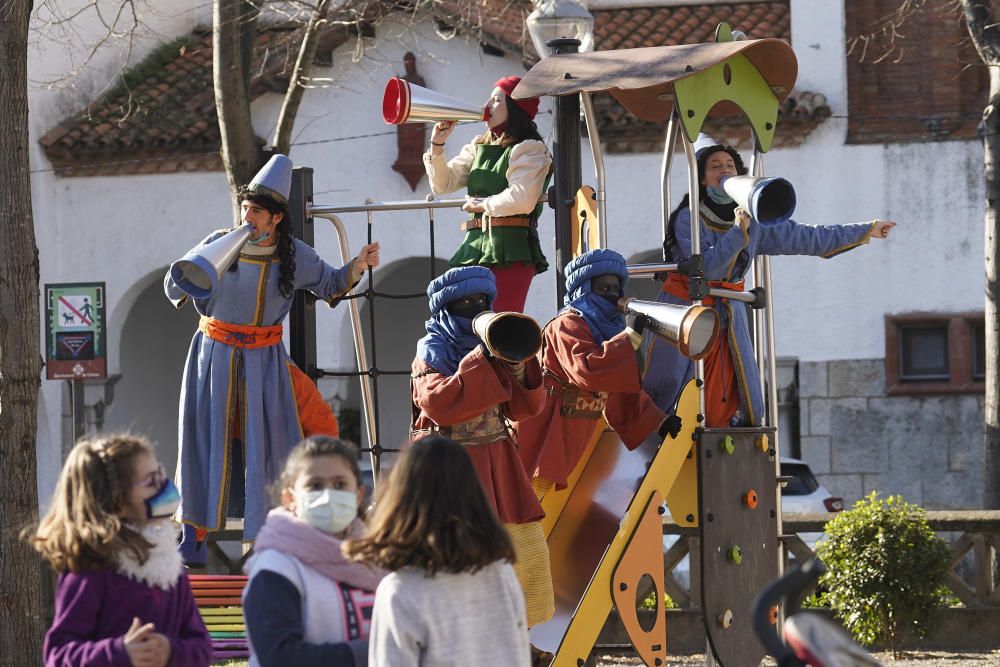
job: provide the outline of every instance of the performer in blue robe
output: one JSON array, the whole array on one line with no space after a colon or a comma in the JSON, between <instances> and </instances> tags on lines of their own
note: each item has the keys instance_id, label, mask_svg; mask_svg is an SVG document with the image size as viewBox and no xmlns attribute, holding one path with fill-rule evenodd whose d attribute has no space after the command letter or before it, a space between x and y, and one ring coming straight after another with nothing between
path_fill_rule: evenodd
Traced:
<instances>
[{"instance_id":1,"label":"performer in blue robe","mask_svg":"<svg viewBox=\"0 0 1000 667\"><path fill-rule=\"evenodd\" d=\"M872 238L886 238L895 222L875 220L871 222L828 226L807 226L788 220L763 225L754 220L728 196L721 186L721 178L747 173L738 152L702 134L695 145L700 183L699 211L701 215L700 248L704 261L704 275L710 286L742 290L744 276L751 268L753 259L760 255L809 255L829 258L867 243ZM720 335L705 361L706 393L706 426L713 427L760 425L764 414L764 401L751 338L747 309L743 303L709 297L702 303L714 307L720 317ZM661 409L668 413L673 411L683 386L694 376L694 363L660 337L647 335L643 347L646 360L643 387ZM671 215L664 251L666 261L679 262L692 254L689 201L687 194ZM667 303L689 305L687 278L677 273L670 273L657 300Z\"/></svg>"},{"instance_id":2,"label":"performer in blue robe","mask_svg":"<svg viewBox=\"0 0 1000 667\"><path fill-rule=\"evenodd\" d=\"M186 526L182 551L188 563L204 562L205 554L194 534L224 529L227 514L244 517L243 540L252 541L270 509L266 487L275 480L290 450L303 438L290 374L297 371L282 343L282 323L290 309L295 289L306 289L333 306L359 281L366 268L378 265L378 243L364 246L355 261L338 269L324 262L312 247L292 237L286 208L291 181L291 160L276 154L240 194L244 221L252 226L251 237L230 269L222 273L212 294L198 299L185 291L201 294L183 281L179 285L168 270L164 283L166 295L178 308L190 299L201 317L198 331L194 334L184 371L180 400L177 482L183 496L179 516ZM201 246L221 238L232 230L219 230L206 237Z\"/></svg>"}]
</instances>

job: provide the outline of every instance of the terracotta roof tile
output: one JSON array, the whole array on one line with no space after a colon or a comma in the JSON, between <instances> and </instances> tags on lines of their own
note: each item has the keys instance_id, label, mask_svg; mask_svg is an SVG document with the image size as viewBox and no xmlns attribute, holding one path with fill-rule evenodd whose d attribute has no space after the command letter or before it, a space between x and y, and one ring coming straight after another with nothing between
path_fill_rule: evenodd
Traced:
<instances>
[{"instance_id":1,"label":"terracotta roof tile","mask_svg":"<svg viewBox=\"0 0 1000 667\"><path fill-rule=\"evenodd\" d=\"M599 50L698 43L712 41L717 24L725 20L735 29L742 30L752 37L775 37L790 40L790 15L788 2L736 2L729 4L657 7L645 7L597 9L592 12L595 17L595 46Z\"/></svg>"},{"instance_id":2,"label":"terracotta roof tile","mask_svg":"<svg viewBox=\"0 0 1000 667\"><path fill-rule=\"evenodd\" d=\"M62 122L39 140L47 155L61 175L144 173L222 168L217 154L220 143L212 86L212 58L211 35L201 31L162 47L126 75L128 88L123 85L103 96L88 108ZM754 36L790 37L788 2L768 0L704 6L643 7L595 10L595 44L601 50L711 41L717 23L724 20ZM500 49L521 55L527 63L537 59L523 20L533 8L530 0L434 0L430 10L435 17ZM284 90L299 38L299 31L274 29L261 32L255 46L251 70L258 73L251 82L251 95ZM334 48L348 39L347 29L341 26L327 30L322 39L325 49ZM646 127L620 110L628 119L628 133L651 137L663 127ZM622 118L617 118L605 131L606 118L602 117L602 134L622 136Z\"/></svg>"}]
</instances>

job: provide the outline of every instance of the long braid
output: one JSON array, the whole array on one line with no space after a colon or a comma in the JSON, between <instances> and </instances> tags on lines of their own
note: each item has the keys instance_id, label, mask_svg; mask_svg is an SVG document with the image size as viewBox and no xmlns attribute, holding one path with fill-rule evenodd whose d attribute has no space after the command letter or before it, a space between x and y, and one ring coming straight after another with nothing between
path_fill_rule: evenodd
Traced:
<instances>
[{"instance_id":1,"label":"long braid","mask_svg":"<svg viewBox=\"0 0 1000 667\"><path fill-rule=\"evenodd\" d=\"M289 217L287 213L277 226L278 237L277 246L277 252L280 264L278 288L282 296L286 298L291 298L295 292L294 277L296 268L295 255L295 250Z\"/></svg>"}]
</instances>

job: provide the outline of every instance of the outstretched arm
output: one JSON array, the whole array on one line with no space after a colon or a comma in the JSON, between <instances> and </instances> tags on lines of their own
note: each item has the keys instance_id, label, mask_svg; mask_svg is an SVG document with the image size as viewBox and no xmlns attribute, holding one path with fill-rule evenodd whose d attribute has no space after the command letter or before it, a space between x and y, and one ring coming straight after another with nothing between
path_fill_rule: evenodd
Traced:
<instances>
[{"instance_id":1,"label":"outstretched arm","mask_svg":"<svg viewBox=\"0 0 1000 667\"><path fill-rule=\"evenodd\" d=\"M808 255L829 258L865 244L872 238L887 238L891 229L896 226L896 222L875 220L871 222L824 226L801 225L791 219L783 222L765 225L757 223L760 235L758 254L771 255Z\"/></svg>"},{"instance_id":2,"label":"outstretched arm","mask_svg":"<svg viewBox=\"0 0 1000 667\"><path fill-rule=\"evenodd\" d=\"M379 243L374 243L363 246L357 257L340 268L336 268L323 261L312 247L299 241L295 241L296 251L295 287L311 291L332 306L360 281L364 271L379 264Z\"/></svg>"}]
</instances>

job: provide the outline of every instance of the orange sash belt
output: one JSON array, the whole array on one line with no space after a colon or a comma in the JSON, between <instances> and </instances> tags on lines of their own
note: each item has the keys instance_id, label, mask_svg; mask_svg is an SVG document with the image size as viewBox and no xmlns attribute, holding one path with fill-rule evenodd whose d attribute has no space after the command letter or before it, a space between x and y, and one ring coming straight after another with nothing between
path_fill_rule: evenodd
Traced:
<instances>
[{"instance_id":1,"label":"orange sash belt","mask_svg":"<svg viewBox=\"0 0 1000 667\"><path fill-rule=\"evenodd\" d=\"M233 346L243 348L259 348L272 346L282 342L283 325L264 326L240 325L226 322L206 316L202 316L199 323L199 330L211 339Z\"/></svg>"},{"instance_id":2,"label":"orange sash belt","mask_svg":"<svg viewBox=\"0 0 1000 667\"><path fill-rule=\"evenodd\" d=\"M689 291L689 277L675 272L671 272L663 283L662 290L678 298L686 300L690 300ZM714 288L741 292L745 290L744 281L740 281L734 283L722 281L707 281L709 287ZM715 297L707 296L701 302L706 305L713 305L715 302Z\"/></svg>"}]
</instances>

